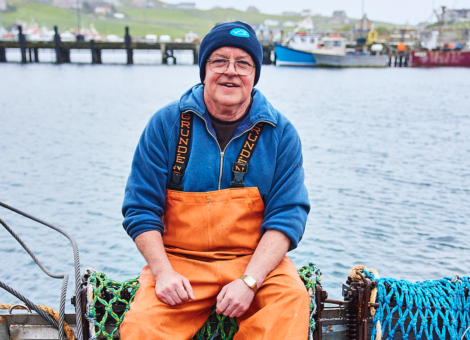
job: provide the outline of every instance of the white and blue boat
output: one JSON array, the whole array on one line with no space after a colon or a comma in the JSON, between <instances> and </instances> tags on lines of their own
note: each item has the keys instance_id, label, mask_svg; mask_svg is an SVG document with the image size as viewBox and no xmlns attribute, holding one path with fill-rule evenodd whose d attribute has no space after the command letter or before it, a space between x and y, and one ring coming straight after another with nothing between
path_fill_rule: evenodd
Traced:
<instances>
[{"instance_id":1,"label":"white and blue boat","mask_svg":"<svg viewBox=\"0 0 470 340\"><path fill-rule=\"evenodd\" d=\"M321 35L315 34L312 33L313 27L313 22L311 18L307 16L297 27L282 43L275 46L276 64L278 66L317 66L316 60L311 52L318 48L320 41ZM297 32L302 28L307 29L307 32Z\"/></svg>"},{"instance_id":2,"label":"white and blue boat","mask_svg":"<svg viewBox=\"0 0 470 340\"><path fill-rule=\"evenodd\" d=\"M318 66L315 58L311 52L311 49L304 49L294 48L288 45L284 46L279 44L275 46L276 61L276 65L281 66ZM307 36L302 36L298 39L313 39L317 40L319 38L315 38Z\"/></svg>"}]
</instances>

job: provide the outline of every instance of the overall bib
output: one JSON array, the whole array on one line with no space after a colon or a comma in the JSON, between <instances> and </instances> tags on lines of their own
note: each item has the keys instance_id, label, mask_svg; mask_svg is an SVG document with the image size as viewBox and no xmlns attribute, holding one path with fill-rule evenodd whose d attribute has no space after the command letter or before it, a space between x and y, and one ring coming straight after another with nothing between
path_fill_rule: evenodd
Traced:
<instances>
[{"instance_id":1,"label":"overall bib","mask_svg":"<svg viewBox=\"0 0 470 340\"><path fill-rule=\"evenodd\" d=\"M211 308L216 302L217 295L225 285L239 278L244 272L261 238L260 231L264 216L264 204L257 187L245 187L243 180L248 168L248 164L262 130L261 122L248 133L243 147L237 160L233 165L233 180L230 189L207 192L183 192L180 183L186 169L188 153L178 153L173 167L170 188L166 194L166 207L163 222L165 228L163 238L164 246L173 269L188 279L193 289L195 298L177 306L166 305L157 298L155 291L155 281L148 266L144 267L139 277L140 287L121 327L121 340L145 340L149 339L176 340L190 340L204 324L209 316ZM306 340L308 336L309 305L310 299L292 261L286 255L279 265L268 275L263 283L258 283L259 289L250 307L242 317L237 318L239 329L233 340L248 339L252 340L273 339ZM191 115L182 113L179 145L190 147ZM176 151L185 151L178 147Z\"/></svg>"}]
</instances>

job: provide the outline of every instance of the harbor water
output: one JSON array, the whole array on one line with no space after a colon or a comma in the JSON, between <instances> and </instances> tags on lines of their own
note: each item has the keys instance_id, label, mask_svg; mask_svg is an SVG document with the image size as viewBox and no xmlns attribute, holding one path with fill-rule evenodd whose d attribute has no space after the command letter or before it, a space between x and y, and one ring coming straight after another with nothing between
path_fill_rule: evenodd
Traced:
<instances>
[{"instance_id":1,"label":"harbor water","mask_svg":"<svg viewBox=\"0 0 470 340\"><path fill-rule=\"evenodd\" d=\"M311 208L304 236L298 248L288 254L298 267L310 262L316 263L323 272L323 285L332 298L341 299L341 283L345 281L352 266L361 264L378 269L381 276L412 280L436 279L446 276L470 274L470 69L445 68L427 69L396 68L384 69L319 69L264 66L258 87L278 110L288 117L297 129L302 139L306 180ZM199 81L197 67L192 65L154 66L19 64L0 64L0 200L62 228L74 236L79 246L82 271L90 266L119 281L137 276L145 262L122 227L121 204L134 150L142 131L152 114L162 106L179 98L183 92ZM36 303L58 308L61 281L48 278L4 228L0 228L0 279ZM45 227L0 208L0 216L27 244L47 268L55 273L70 273L69 298L73 290L73 257L71 245L65 237ZM11 303L19 300L0 290L0 303Z\"/></svg>"}]
</instances>

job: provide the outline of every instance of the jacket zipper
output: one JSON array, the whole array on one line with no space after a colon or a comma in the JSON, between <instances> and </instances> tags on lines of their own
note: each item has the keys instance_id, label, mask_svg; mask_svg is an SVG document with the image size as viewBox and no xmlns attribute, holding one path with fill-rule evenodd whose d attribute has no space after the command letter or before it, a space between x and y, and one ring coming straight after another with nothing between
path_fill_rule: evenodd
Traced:
<instances>
[{"instance_id":1,"label":"jacket zipper","mask_svg":"<svg viewBox=\"0 0 470 340\"><path fill-rule=\"evenodd\" d=\"M275 125L269 121L259 120L248 129L243 132L239 135L237 137L233 138L228 142L223 151L221 149L220 145L217 140L217 139L210 131L207 124L206 120L202 118L205 124L207 132L213 137L216 142L217 143L220 154L220 162L219 175L218 186L218 190L221 190L221 184L223 172L223 165L225 153L225 151L230 143L234 140L240 137L250 130L259 123L262 122L267 123L275 127ZM197 113L191 110L187 110L183 113L190 112L191 112L197 115Z\"/></svg>"}]
</instances>

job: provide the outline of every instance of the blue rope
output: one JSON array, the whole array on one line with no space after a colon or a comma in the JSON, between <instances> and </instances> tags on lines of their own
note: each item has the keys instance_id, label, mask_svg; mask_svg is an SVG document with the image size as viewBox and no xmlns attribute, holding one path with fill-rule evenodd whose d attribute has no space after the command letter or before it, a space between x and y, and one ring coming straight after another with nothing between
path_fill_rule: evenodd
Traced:
<instances>
[{"instance_id":1,"label":"blue rope","mask_svg":"<svg viewBox=\"0 0 470 340\"><path fill-rule=\"evenodd\" d=\"M388 278L382 278L376 279L373 274L364 270L363 273L372 280L377 282L378 293L377 298L378 306L373 321L373 328L371 334L371 339L375 339L377 322L381 322L382 334L388 330L387 340L392 340L398 328L402 334L402 339L408 340L410 332L414 333L416 340L423 338L432 339L435 333L440 340L445 340L446 332L451 340L470 339L470 332L465 332L470 325L470 296L465 297L465 288L470 289L470 277L457 277L452 278L448 277L437 280L429 280L413 283L406 280L399 280ZM395 313L398 314L398 321L393 325L392 318ZM396 301L396 306L390 307L392 299ZM410 321L405 328L405 322L408 317Z\"/></svg>"}]
</instances>

